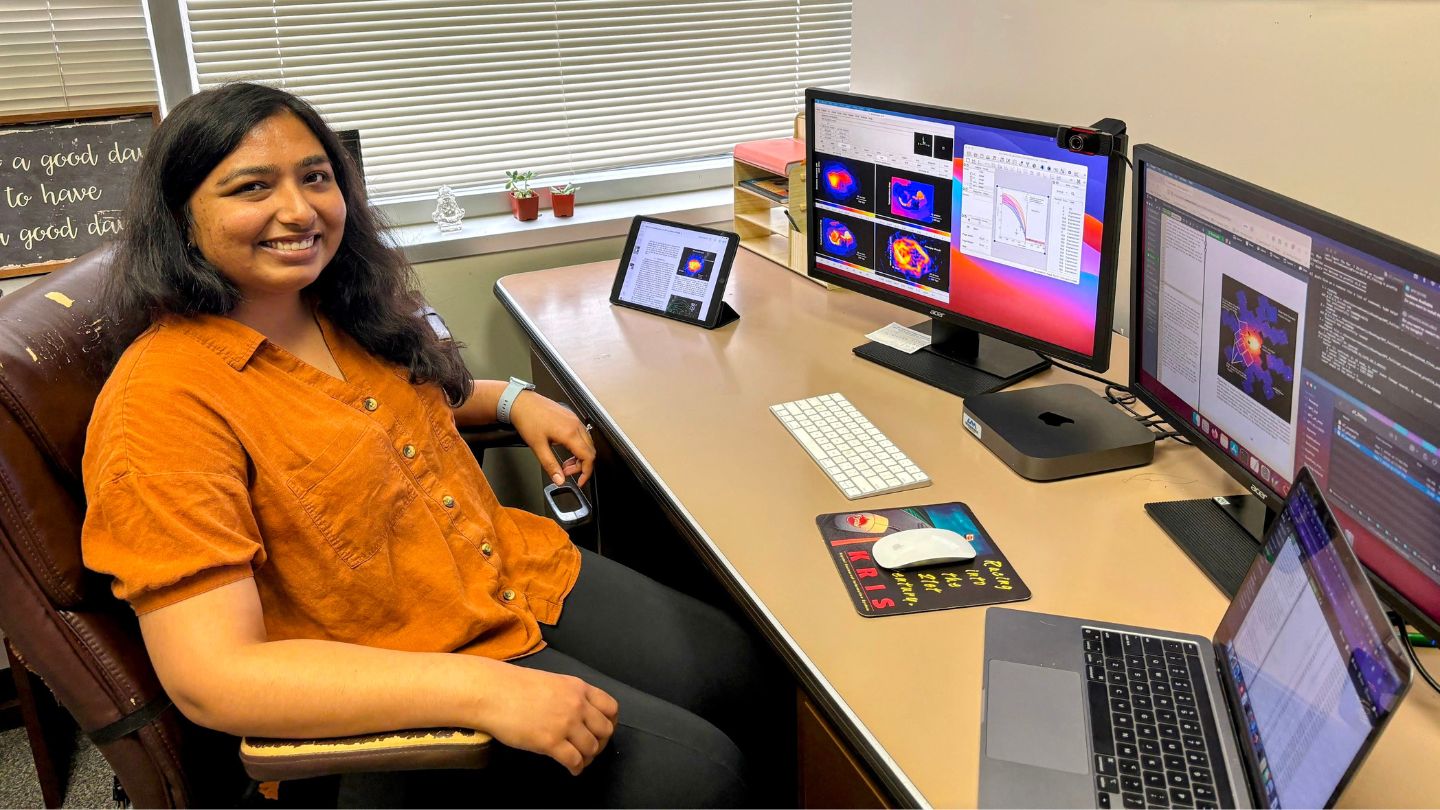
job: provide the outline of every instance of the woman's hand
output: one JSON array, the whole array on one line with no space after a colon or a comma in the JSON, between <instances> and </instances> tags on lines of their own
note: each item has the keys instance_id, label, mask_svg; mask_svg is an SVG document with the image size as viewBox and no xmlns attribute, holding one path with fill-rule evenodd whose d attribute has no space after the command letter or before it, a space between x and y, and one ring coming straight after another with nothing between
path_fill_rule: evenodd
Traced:
<instances>
[{"instance_id":1,"label":"woman's hand","mask_svg":"<svg viewBox=\"0 0 1440 810\"><path fill-rule=\"evenodd\" d=\"M535 454L543 470L557 484L563 484L566 477L578 473L577 483L584 486L593 471L595 449L586 427L572 411L533 391L524 391L513 401L509 418L513 427ZM573 455L562 464L555 456L551 445L563 446Z\"/></svg>"},{"instance_id":2,"label":"woman's hand","mask_svg":"<svg viewBox=\"0 0 1440 810\"><path fill-rule=\"evenodd\" d=\"M482 729L506 745L550 757L577 776L603 750L613 733L619 705L609 694L575 677L510 665L505 682L492 692L493 699L485 708Z\"/></svg>"}]
</instances>

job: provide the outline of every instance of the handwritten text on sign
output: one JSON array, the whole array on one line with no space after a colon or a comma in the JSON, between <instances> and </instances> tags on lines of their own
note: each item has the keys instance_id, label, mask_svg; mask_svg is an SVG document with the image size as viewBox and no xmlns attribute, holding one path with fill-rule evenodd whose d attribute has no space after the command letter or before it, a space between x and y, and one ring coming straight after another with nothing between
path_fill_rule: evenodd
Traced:
<instances>
[{"instance_id":1,"label":"handwritten text on sign","mask_svg":"<svg viewBox=\"0 0 1440 810\"><path fill-rule=\"evenodd\" d=\"M120 218L132 181L154 124L150 115L133 115L114 118L0 126L0 270L69 260L114 239L125 228Z\"/></svg>"}]
</instances>

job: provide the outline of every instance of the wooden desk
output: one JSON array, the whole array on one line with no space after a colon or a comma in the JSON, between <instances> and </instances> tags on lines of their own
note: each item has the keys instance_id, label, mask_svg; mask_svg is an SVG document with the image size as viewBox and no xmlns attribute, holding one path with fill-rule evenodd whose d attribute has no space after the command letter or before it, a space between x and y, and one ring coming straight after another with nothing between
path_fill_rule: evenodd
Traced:
<instances>
[{"instance_id":1,"label":"wooden desk","mask_svg":"<svg viewBox=\"0 0 1440 810\"><path fill-rule=\"evenodd\" d=\"M1151 466L1042 485L1018 477L962 429L960 399L852 355L864 334L892 321L914 323L917 315L854 293L827 291L743 249L725 297L741 315L739 322L713 332L607 303L616 264L604 262L505 277L495 291L529 336L537 355L686 529L702 558L736 594L789 661L803 684L898 804L974 806L977 788L984 610L958 610L870 619L857 616L815 527L815 515L863 506L879 508L947 501L968 502L1032 590L1035 598L1014 607L1212 635L1228 601L1144 513L1143 503L1240 492L1240 487L1196 449L1162 441ZM767 410L772 403L840 391L932 477L933 486L851 503L840 493ZM1351 806L1425 806L1440 803L1440 697L1418 682L1343 800ZM1054 368L1021 385L1088 381ZM1124 379L1126 341L1117 337L1109 377ZM1430 668L1440 671L1440 656L1426 655Z\"/></svg>"}]
</instances>

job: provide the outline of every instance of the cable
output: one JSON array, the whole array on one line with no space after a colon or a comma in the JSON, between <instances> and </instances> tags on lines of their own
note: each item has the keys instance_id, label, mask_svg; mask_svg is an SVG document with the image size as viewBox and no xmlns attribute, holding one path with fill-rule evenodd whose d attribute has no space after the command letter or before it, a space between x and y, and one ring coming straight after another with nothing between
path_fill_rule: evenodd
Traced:
<instances>
[{"instance_id":1,"label":"cable","mask_svg":"<svg viewBox=\"0 0 1440 810\"><path fill-rule=\"evenodd\" d=\"M1403 644L1414 668L1434 691L1440 692L1440 685L1419 660L1409 636L1405 621L1396 613L1392 611L1389 616L1396 626Z\"/></svg>"},{"instance_id":2,"label":"cable","mask_svg":"<svg viewBox=\"0 0 1440 810\"><path fill-rule=\"evenodd\" d=\"M1105 384L1104 396L1107 400L1125 410L1131 417L1154 433L1158 442L1169 439L1185 445L1192 445L1191 441L1178 431L1164 427L1165 417L1159 413L1142 414L1132 406L1139 400L1127 386L1081 369L1076 368L1051 358L1046 358L1058 368Z\"/></svg>"},{"instance_id":3,"label":"cable","mask_svg":"<svg viewBox=\"0 0 1440 810\"><path fill-rule=\"evenodd\" d=\"M1129 394L1129 390L1127 386L1121 384L1100 376L1081 369L1076 368L1047 357L1050 362L1057 367L1075 374L1103 383L1107 386L1107 390L1112 387L1122 390Z\"/></svg>"}]
</instances>

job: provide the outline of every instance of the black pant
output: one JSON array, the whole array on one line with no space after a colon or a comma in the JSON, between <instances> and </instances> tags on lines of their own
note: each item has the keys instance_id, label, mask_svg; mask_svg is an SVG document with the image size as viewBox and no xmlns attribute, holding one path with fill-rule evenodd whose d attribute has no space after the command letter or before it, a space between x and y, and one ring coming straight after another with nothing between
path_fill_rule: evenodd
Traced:
<instances>
[{"instance_id":1,"label":"black pant","mask_svg":"<svg viewBox=\"0 0 1440 810\"><path fill-rule=\"evenodd\" d=\"M576 676L612 695L619 704L617 728L605 750L576 778L548 757L496 745L489 767L479 772L428 772L348 778L342 783L341 804L376 804L577 807L724 807L789 804L793 709L790 680L779 673L768 651L726 613L583 549L581 573L556 625L542 630L548 648L513 663L540 670Z\"/></svg>"}]
</instances>

